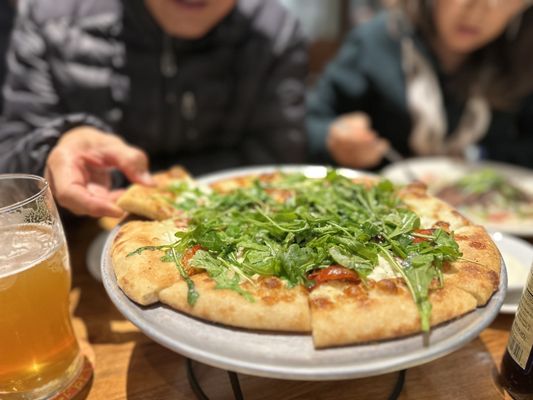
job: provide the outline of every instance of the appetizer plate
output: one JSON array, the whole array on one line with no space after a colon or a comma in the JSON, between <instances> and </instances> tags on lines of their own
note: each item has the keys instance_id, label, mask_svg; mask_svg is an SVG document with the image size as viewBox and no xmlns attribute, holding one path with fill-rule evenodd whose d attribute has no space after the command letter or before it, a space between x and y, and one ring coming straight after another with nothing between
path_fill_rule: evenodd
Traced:
<instances>
[{"instance_id":1,"label":"appetizer plate","mask_svg":"<svg viewBox=\"0 0 533 400\"><path fill-rule=\"evenodd\" d=\"M483 161L471 163L445 157L427 157L425 158L413 158L392 164L384 168L381 172L383 176L397 183L408 183L410 179L409 170L420 180L428 184L429 191L434 193L447 184L452 183L468 173L476 170L488 168L493 169L510 179L516 185L533 196L533 170L502 163ZM533 223L497 222L480 221L475 215L464 215L491 230L522 236L533 236Z\"/></svg>"},{"instance_id":2,"label":"appetizer plate","mask_svg":"<svg viewBox=\"0 0 533 400\"><path fill-rule=\"evenodd\" d=\"M500 311L501 313L512 314L516 313L521 295L527 281L529 271L533 263L533 246L529 243L521 239L499 232L492 232L491 236L500 251L506 266L508 278L508 286L507 293Z\"/></svg>"},{"instance_id":3,"label":"appetizer plate","mask_svg":"<svg viewBox=\"0 0 533 400\"><path fill-rule=\"evenodd\" d=\"M111 299L123 315L154 341L174 351L197 361L216 367L246 374L281 379L304 380L333 380L357 378L383 374L426 363L443 356L465 345L479 335L496 317L505 297L507 278L503 259L501 263L501 279L499 288L485 307L479 308L460 318L435 328L427 335L419 334L392 340L318 350L314 348L310 334L290 334L248 330L219 325L194 318L159 304L147 307L140 306L129 299L118 287L111 263L110 248L119 228L115 228L107 239L101 265L103 283ZM261 167L228 171L205 176L199 180L204 183L239 175L275 171L278 167ZM286 171L300 171L309 176L323 177L327 170L323 167L301 167L279 168ZM359 171L346 170L345 174L351 177L363 176Z\"/></svg>"}]
</instances>

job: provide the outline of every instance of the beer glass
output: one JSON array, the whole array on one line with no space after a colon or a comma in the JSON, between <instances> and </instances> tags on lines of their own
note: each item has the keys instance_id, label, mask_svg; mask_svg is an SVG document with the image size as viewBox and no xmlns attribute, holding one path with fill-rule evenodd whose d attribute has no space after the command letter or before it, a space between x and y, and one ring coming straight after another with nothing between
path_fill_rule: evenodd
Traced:
<instances>
[{"instance_id":1,"label":"beer glass","mask_svg":"<svg viewBox=\"0 0 533 400\"><path fill-rule=\"evenodd\" d=\"M69 259L63 229L47 182L41 177L22 174L0 175L0 399L11 400L24 400L47 399L64 389L79 374L83 361L71 323L69 311L69 294L71 282Z\"/></svg>"}]
</instances>

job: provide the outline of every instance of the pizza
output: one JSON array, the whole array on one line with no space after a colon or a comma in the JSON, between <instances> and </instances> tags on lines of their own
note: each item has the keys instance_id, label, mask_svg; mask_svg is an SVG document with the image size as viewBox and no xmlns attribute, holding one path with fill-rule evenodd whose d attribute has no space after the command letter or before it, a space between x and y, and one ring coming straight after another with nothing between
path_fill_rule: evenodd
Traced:
<instances>
[{"instance_id":1,"label":"pizza","mask_svg":"<svg viewBox=\"0 0 533 400\"><path fill-rule=\"evenodd\" d=\"M130 299L141 305L149 305L160 302L180 312L209 322L248 329L312 334L315 348L322 348L395 338L430 330L434 326L454 319L485 305L500 285L500 254L483 227L473 224L445 202L429 195L424 184L414 184L399 188L386 180L371 178L349 179L331 168L324 177L310 178L301 173L277 172L242 176L220 180L208 186L199 185L184 170L174 170L158 176L156 187L149 188L133 185L118 202L125 210L145 218L130 220L120 226L111 248L111 258L118 285Z\"/></svg>"},{"instance_id":2,"label":"pizza","mask_svg":"<svg viewBox=\"0 0 533 400\"><path fill-rule=\"evenodd\" d=\"M479 220L497 224L514 223L533 224L533 195L517 185L505 176L490 168L484 168L466 174L456 181L447 184L437 190L435 195Z\"/></svg>"},{"instance_id":3,"label":"pizza","mask_svg":"<svg viewBox=\"0 0 533 400\"><path fill-rule=\"evenodd\" d=\"M179 212L172 201L170 200L174 192L179 191L181 187L192 184L192 179L188 172L180 166L176 166L165 172L154 174L153 179L155 183L155 187L149 187L136 184L131 186L117 201L118 206L133 214L156 220L163 220L171 217Z\"/></svg>"}]
</instances>

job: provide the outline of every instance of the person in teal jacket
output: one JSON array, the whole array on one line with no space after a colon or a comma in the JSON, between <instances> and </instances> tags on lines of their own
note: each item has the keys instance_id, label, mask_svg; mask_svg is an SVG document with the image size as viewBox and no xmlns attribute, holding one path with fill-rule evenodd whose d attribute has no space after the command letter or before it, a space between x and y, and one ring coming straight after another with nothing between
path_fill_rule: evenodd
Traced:
<instances>
[{"instance_id":1,"label":"person in teal jacket","mask_svg":"<svg viewBox=\"0 0 533 400\"><path fill-rule=\"evenodd\" d=\"M533 167L533 9L531 0L400 0L397 8L382 14L353 30L309 97L307 125L313 161L332 162L355 168L375 168L383 165L393 149L405 156L432 156L437 155L460 156L476 154L480 157Z\"/></svg>"}]
</instances>

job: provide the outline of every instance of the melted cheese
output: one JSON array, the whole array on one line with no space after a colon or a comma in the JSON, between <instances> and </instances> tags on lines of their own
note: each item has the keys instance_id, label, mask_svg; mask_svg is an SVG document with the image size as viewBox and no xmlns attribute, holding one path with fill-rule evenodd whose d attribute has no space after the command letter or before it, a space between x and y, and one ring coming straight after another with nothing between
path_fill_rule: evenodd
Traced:
<instances>
[{"instance_id":1,"label":"melted cheese","mask_svg":"<svg viewBox=\"0 0 533 400\"><path fill-rule=\"evenodd\" d=\"M384 279L388 279L395 278L401 276L400 274L393 270L389 263L383 258L379 256L378 261L378 265L373 269L372 273L368 275L368 279L371 279L375 281L379 281Z\"/></svg>"}]
</instances>

